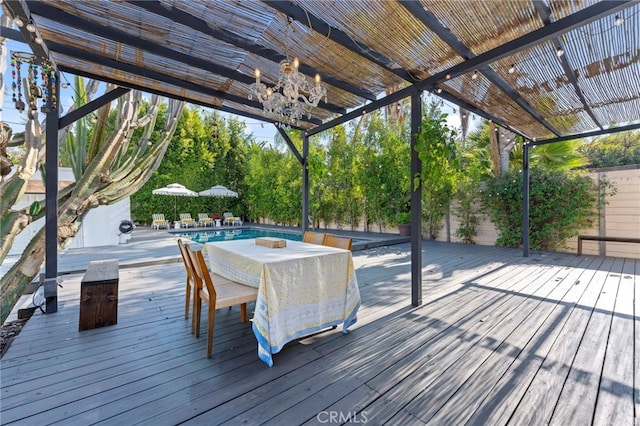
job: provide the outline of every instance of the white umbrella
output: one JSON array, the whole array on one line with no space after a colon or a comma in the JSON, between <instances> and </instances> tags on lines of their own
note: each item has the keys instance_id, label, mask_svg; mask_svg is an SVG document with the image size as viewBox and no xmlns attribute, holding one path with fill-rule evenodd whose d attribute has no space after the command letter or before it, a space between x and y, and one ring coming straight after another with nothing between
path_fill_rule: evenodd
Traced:
<instances>
[{"instance_id":1,"label":"white umbrella","mask_svg":"<svg viewBox=\"0 0 640 426\"><path fill-rule=\"evenodd\" d=\"M229 189L221 185L217 185L205 190L198 192L198 196L207 196L219 198L232 197L238 197L238 193ZM220 209L220 206L217 208Z\"/></svg>"},{"instance_id":2,"label":"white umbrella","mask_svg":"<svg viewBox=\"0 0 640 426\"><path fill-rule=\"evenodd\" d=\"M238 197L238 193L229 189L221 185L217 185L205 190L198 192L199 197L200 196L223 197Z\"/></svg>"},{"instance_id":3,"label":"white umbrella","mask_svg":"<svg viewBox=\"0 0 640 426\"><path fill-rule=\"evenodd\" d=\"M165 195L174 196L174 220L177 220L177 196L197 197L199 195L196 192L188 189L184 186L177 183L173 183L165 187L153 190L151 194L158 195Z\"/></svg>"}]
</instances>

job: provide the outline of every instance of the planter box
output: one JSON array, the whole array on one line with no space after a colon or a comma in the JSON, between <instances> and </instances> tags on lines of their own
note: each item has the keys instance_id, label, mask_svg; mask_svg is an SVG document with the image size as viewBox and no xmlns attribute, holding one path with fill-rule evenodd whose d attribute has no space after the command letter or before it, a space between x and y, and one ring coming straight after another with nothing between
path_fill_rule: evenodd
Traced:
<instances>
[{"instance_id":1,"label":"planter box","mask_svg":"<svg viewBox=\"0 0 640 426\"><path fill-rule=\"evenodd\" d=\"M410 236L411 234L411 224L398 224L398 226L399 234L402 236Z\"/></svg>"}]
</instances>

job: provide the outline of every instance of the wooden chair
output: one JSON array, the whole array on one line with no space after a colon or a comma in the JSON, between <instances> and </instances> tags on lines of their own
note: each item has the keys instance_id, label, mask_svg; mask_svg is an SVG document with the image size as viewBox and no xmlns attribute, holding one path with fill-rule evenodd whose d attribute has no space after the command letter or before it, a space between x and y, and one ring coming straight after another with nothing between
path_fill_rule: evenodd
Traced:
<instances>
[{"instance_id":1,"label":"wooden chair","mask_svg":"<svg viewBox=\"0 0 640 426\"><path fill-rule=\"evenodd\" d=\"M335 236L327 234L324 240L324 245L349 250L351 250L352 244L352 238L340 237Z\"/></svg>"},{"instance_id":2,"label":"wooden chair","mask_svg":"<svg viewBox=\"0 0 640 426\"><path fill-rule=\"evenodd\" d=\"M187 251L187 246L183 243L181 239L178 239L178 244L179 248L187 274L186 285L185 314L185 319L188 319L190 307L189 309L190 302L193 306L193 311L191 333L195 334L195 316L196 306L197 290L195 280L195 275L190 257ZM191 295L193 295L193 300L191 296Z\"/></svg>"},{"instance_id":3,"label":"wooden chair","mask_svg":"<svg viewBox=\"0 0 640 426\"><path fill-rule=\"evenodd\" d=\"M327 234L310 231L305 231L304 235L303 236L303 242L316 244L323 245Z\"/></svg>"},{"instance_id":4,"label":"wooden chair","mask_svg":"<svg viewBox=\"0 0 640 426\"><path fill-rule=\"evenodd\" d=\"M196 301L194 314L195 318L195 336L199 337L201 311L203 301L207 304L208 310L207 337L207 356L211 358L215 316L215 310L236 305L240 305L241 309L241 319L243 323L247 323L247 303L257 300L258 289L235 282L209 272L201 251L192 250L188 245L186 245L193 267L194 275L197 291L198 300Z\"/></svg>"}]
</instances>

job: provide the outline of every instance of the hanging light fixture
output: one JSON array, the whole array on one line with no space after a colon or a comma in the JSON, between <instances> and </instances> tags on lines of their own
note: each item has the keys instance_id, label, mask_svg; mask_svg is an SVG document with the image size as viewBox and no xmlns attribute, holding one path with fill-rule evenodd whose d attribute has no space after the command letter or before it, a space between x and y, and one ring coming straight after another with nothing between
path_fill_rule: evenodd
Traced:
<instances>
[{"instance_id":1,"label":"hanging light fixture","mask_svg":"<svg viewBox=\"0 0 640 426\"><path fill-rule=\"evenodd\" d=\"M36 29L32 19L30 19L25 28L26 28L28 32L34 33Z\"/></svg>"},{"instance_id":2,"label":"hanging light fixture","mask_svg":"<svg viewBox=\"0 0 640 426\"><path fill-rule=\"evenodd\" d=\"M250 86L249 100L255 99L263 105L263 109L266 115L279 121L294 124L298 124L303 115L318 105L321 99L326 96L326 89L320 85L320 75L316 74L313 84L309 82L305 76L299 72L299 58L289 59L288 50L290 39L290 26L293 20L289 17L287 28L285 46L285 59L280 62L280 70L278 80L275 86L269 87L261 82L261 72L256 67L255 74L256 82Z\"/></svg>"}]
</instances>

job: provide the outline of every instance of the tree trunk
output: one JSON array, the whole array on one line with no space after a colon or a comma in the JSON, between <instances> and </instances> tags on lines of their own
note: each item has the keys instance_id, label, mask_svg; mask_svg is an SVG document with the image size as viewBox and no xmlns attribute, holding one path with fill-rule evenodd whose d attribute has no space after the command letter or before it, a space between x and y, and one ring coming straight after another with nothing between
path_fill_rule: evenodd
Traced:
<instances>
[{"instance_id":1,"label":"tree trunk","mask_svg":"<svg viewBox=\"0 0 640 426\"><path fill-rule=\"evenodd\" d=\"M498 129L491 120L489 123L489 135L491 150L491 161L492 161L494 177L498 177L501 176L500 159L500 152L498 138L499 138Z\"/></svg>"},{"instance_id":2,"label":"tree trunk","mask_svg":"<svg viewBox=\"0 0 640 426\"><path fill-rule=\"evenodd\" d=\"M468 111L460 107L459 111L461 124L461 143L463 150L466 146L466 140L468 132L469 122L469 115L470 115Z\"/></svg>"},{"instance_id":3,"label":"tree trunk","mask_svg":"<svg viewBox=\"0 0 640 426\"><path fill-rule=\"evenodd\" d=\"M510 153L515 145L515 134L509 131L505 130L504 135L500 139L500 156L501 172L501 176L505 176L508 171L510 166Z\"/></svg>"}]
</instances>

